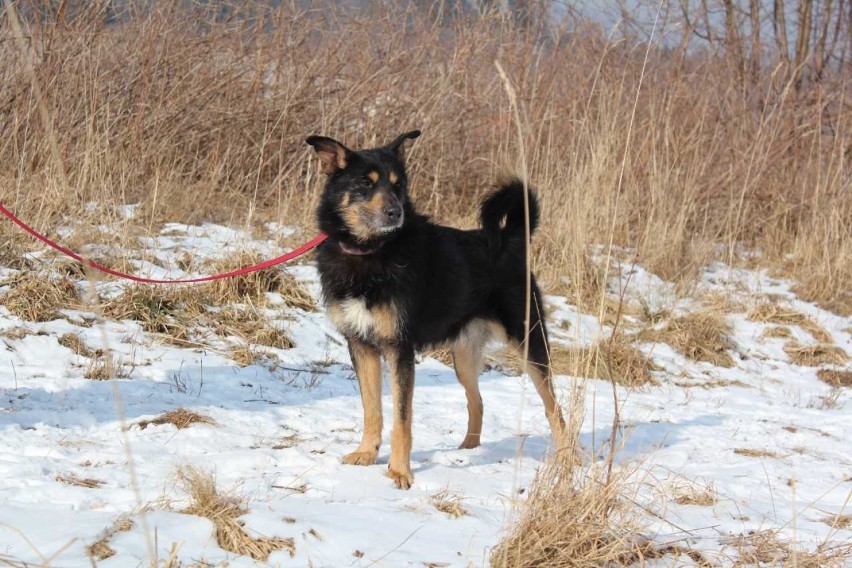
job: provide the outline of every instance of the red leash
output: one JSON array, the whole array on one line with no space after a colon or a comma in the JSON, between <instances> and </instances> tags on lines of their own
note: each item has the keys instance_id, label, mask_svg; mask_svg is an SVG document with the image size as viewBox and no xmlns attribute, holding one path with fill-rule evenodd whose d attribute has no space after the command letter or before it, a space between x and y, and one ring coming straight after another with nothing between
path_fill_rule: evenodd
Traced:
<instances>
[{"instance_id":1,"label":"red leash","mask_svg":"<svg viewBox=\"0 0 852 568\"><path fill-rule=\"evenodd\" d=\"M224 273L203 277L187 279L177 279L171 280L146 278L124 273L111 269L85 258L62 246L36 231L25 223L0 203L0 212L11 220L29 234L52 248L89 267L104 273L121 278L143 283L163 284L196 283L205 282L234 277L254 272L286 262L296 258L315 248L329 237L324 232L293 250L281 256L250 266Z\"/></svg>"}]
</instances>

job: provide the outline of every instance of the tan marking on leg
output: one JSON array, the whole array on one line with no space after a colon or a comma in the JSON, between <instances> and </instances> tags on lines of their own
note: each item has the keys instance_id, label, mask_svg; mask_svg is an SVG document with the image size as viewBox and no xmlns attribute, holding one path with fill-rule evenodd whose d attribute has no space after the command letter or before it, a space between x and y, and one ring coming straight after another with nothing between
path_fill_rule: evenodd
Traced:
<instances>
[{"instance_id":1,"label":"tan marking on leg","mask_svg":"<svg viewBox=\"0 0 852 568\"><path fill-rule=\"evenodd\" d=\"M380 176L379 172L375 171L370 171L367 175L367 176L370 180L374 184L378 182L380 178Z\"/></svg>"},{"instance_id":2,"label":"tan marking on leg","mask_svg":"<svg viewBox=\"0 0 852 568\"><path fill-rule=\"evenodd\" d=\"M388 477L394 480L396 487L402 489L409 489L413 483L414 479L410 466L410 457L412 446L412 418L414 375L414 353L412 348L392 348L385 351L391 372L391 382L394 405L394 422L391 437L391 454L388 466Z\"/></svg>"},{"instance_id":3,"label":"tan marking on leg","mask_svg":"<svg viewBox=\"0 0 852 568\"><path fill-rule=\"evenodd\" d=\"M399 316L395 303L374 306L370 311L373 321L372 333L378 339L386 341L392 341L398 338Z\"/></svg>"},{"instance_id":4,"label":"tan marking on leg","mask_svg":"<svg viewBox=\"0 0 852 568\"><path fill-rule=\"evenodd\" d=\"M381 361L379 352L371 346L356 340L349 340L349 348L351 357L358 378L364 415L364 428L361 442L356 451L344 456L341 461L345 464L356 465L370 465L375 463L382 438L381 375Z\"/></svg>"},{"instance_id":5,"label":"tan marking on leg","mask_svg":"<svg viewBox=\"0 0 852 568\"><path fill-rule=\"evenodd\" d=\"M554 439L561 445L561 441L565 431L565 423L562 412L555 395L550 367L549 365L543 365L528 361L524 371L530 376L539 395L544 405L547 419L550 425ZM515 350L519 360L523 359L523 346L513 341L510 347Z\"/></svg>"},{"instance_id":6,"label":"tan marking on leg","mask_svg":"<svg viewBox=\"0 0 852 568\"><path fill-rule=\"evenodd\" d=\"M454 345L452 351L455 370L459 383L464 387L467 399L468 419L468 425L466 435L459 448L464 449L474 448L480 445L482 428L483 410L483 404L478 385L479 374L481 370L482 350L482 345L477 345L464 341L457 341Z\"/></svg>"},{"instance_id":7,"label":"tan marking on leg","mask_svg":"<svg viewBox=\"0 0 852 568\"><path fill-rule=\"evenodd\" d=\"M392 170L389 174L388 178L391 184L395 184L398 180L399 179L397 173L393 171Z\"/></svg>"}]
</instances>

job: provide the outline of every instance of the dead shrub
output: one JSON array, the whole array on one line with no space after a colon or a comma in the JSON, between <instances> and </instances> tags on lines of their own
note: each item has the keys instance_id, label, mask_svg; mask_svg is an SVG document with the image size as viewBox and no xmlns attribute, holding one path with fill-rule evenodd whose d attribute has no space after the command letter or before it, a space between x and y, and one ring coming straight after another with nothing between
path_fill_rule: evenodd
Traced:
<instances>
[{"instance_id":1,"label":"dead shrub","mask_svg":"<svg viewBox=\"0 0 852 568\"><path fill-rule=\"evenodd\" d=\"M789 306L774 302L763 302L748 311L748 320L759 322L798 326L810 334L817 341L821 343L833 343L833 338L829 332L810 317L800 312Z\"/></svg>"},{"instance_id":2,"label":"dead shrub","mask_svg":"<svg viewBox=\"0 0 852 568\"><path fill-rule=\"evenodd\" d=\"M718 314L709 312L697 312L671 319L661 330L644 330L639 336L642 340L663 342L672 346L676 350L690 359L728 368L732 367L736 364L728 351L736 348L736 344L732 341L730 325Z\"/></svg>"},{"instance_id":3,"label":"dead shrub","mask_svg":"<svg viewBox=\"0 0 852 568\"><path fill-rule=\"evenodd\" d=\"M644 526L640 513L630 506L630 499L622 499L626 481L618 475L608 479L604 468L581 471L567 453L561 453L542 466L537 475L517 522L491 553L490 561L493 568L563 568L613 566L627 566L653 555L655 547L641 534Z\"/></svg>"},{"instance_id":4,"label":"dead shrub","mask_svg":"<svg viewBox=\"0 0 852 568\"><path fill-rule=\"evenodd\" d=\"M785 345L784 350L794 364L801 366L817 367L823 365L842 365L847 362L848 356L845 350L835 345L826 344L802 345L795 341L790 341Z\"/></svg>"},{"instance_id":5,"label":"dead shrub","mask_svg":"<svg viewBox=\"0 0 852 568\"><path fill-rule=\"evenodd\" d=\"M247 533L239 517L247 512L243 505L243 500L231 495L223 495L218 490L213 476L196 468L187 466L179 469L177 475L183 490L190 496L191 502L182 512L186 514L201 516L211 520L215 526L217 543L223 549L236 554L248 556L259 561L266 561L271 553L280 550L286 550L292 558L296 552L293 538L267 537L254 538Z\"/></svg>"},{"instance_id":6,"label":"dead shrub","mask_svg":"<svg viewBox=\"0 0 852 568\"><path fill-rule=\"evenodd\" d=\"M178 408L167 412L153 419L140 421L138 424L143 430L150 425L156 425L171 424L180 430L191 426L195 424L205 424L216 425L215 421L210 417L182 408Z\"/></svg>"},{"instance_id":7,"label":"dead shrub","mask_svg":"<svg viewBox=\"0 0 852 568\"><path fill-rule=\"evenodd\" d=\"M27 272L1 283L11 288L1 296L3 305L14 315L24 320L34 322L45 322L61 318L60 309L76 307L79 303L76 288L72 281L65 279L55 279L33 272Z\"/></svg>"}]
</instances>

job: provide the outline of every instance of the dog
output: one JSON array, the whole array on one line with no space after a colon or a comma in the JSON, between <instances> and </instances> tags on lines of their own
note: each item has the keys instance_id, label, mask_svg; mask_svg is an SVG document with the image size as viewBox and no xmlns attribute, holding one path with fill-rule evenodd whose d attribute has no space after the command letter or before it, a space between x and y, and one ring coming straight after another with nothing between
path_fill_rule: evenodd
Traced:
<instances>
[{"instance_id":1,"label":"dog","mask_svg":"<svg viewBox=\"0 0 852 568\"><path fill-rule=\"evenodd\" d=\"M527 370L542 400L555 438L565 425L552 385L547 332L543 316L541 295L533 276L527 285L524 185L519 179L509 179L481 202L479 230L464 230L438 225L417 211L409 196L403 143L421 135L418 129L402 134L384 147L354 151L332 138L311 135L305 142L312 146L327 177L317 210L318 226L330 237L318 248L317 263L327 315L346 339L360 388L364 417L363 439L356 450L342 458L344 464L367 465L375 463L382 439L382 356L389 365L394 409L388 475L399 489L411 488L412 410L416 352L445 346L451 348L456 376L467 394L468 430L459 448L474 448L480 444L483 405L478 386L483 347L492 339L500 339L520 350L527 349ZM535 195L530 191L528 202L530 234L538 224L539 208ZM530 305L528 326L525 322L528 300Z\"/></svg>"}]
</instances>

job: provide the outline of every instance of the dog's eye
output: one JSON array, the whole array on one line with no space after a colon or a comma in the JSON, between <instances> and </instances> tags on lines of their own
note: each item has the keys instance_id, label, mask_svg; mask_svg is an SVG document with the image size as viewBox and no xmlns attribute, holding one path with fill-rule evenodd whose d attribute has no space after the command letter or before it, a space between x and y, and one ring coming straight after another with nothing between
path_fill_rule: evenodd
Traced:
<instances>
[{"instance_id":1,"label":"dog's eye","mask_svg":"<svg viewBox=\"0 0 852 568\"><path fill-rule=\"evenodd\" d=\"M364 198L368 197L371 193L373 189L372 184L360 184L355 187L352 191L357 197Z\"/></svg>"}]
</instances>

